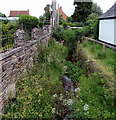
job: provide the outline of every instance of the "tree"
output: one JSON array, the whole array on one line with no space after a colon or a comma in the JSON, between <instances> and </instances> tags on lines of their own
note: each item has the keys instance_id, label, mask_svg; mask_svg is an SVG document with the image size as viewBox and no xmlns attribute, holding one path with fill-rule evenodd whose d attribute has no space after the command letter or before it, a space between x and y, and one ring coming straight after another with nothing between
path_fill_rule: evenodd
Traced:
<instances>
[{"instance_id":1,"label":"tree","mask_svg":"<svg viewBox=\"0 0 116 120\"><path fill-rule=\"evenodd\" d=\"M92 13L95 13L99 15L99 16L103 14L103 11L98 4L97 6L97 3L93 3L92 9Z\"/></svg>"},{"instance_id":2,"label":"tree","mask_svg":"<svg viewBox=\"0 0 116 120\"><path fill-rule=\"evenodd\" d=\"M6 17L6 15L1 13L0 11L0 17Z\"/></svg>"},{"instance_id":3,"label":"tree","mask_svg":"<svg viewBox=\"0 0 116 120\"><path fill-rule=\"evenodd\" d=\"M98 14L94 13L93 13L89 15L87 19L86 24L89 28L90 30L90 34L93 34L95 24L98 19Z\"/></svg>"},{"instance_id":4,"label":"tree","mask_svg":"<svg viewBox=\"0 0 116 120\"><path fill-rule=\"evenodd\" d=\"M40 22L37 20L39 19L33 16L26 15L22 15L20 16L18 21L19 25L21 25L25 31L27 31L30 35L30 33L33 28L38 26L38 22Z\"/></svg>"},{"instance_id":5,"label":"tree","mask_svg":"<svg viewBox=\"0 0 116 120\"><path fill-rule=\"evenodd\" d=\"M45 13L44 14L45 18L47 21L50 20L50 13L51 13L50 9L50 5L48 3L44 9Z\"/></svg>"},{"instance_id":6,"label":"tree","mask_svg":"<svg viewBox=\"0 0 116 120\"><path fill-rule=\"evenodd\" d=\"M75 10L72 16L73 22L83 22L84 23L85 22L87 17L91 14L92 11L92 0L90 0L91 2L78 2L78 0L75 2L74 3L75 6L76 4L75 9Z\"/></svg>"}]
</instances>

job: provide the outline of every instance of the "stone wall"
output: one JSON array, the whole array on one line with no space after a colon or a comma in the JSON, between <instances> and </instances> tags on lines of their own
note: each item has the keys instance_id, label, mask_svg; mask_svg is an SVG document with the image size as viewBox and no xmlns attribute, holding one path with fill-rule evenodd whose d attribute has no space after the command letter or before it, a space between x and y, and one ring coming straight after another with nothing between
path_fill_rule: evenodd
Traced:
<instances>
[{"instance_id":1,"label":"stone wall","mask_svg":"<svg viewBox=\"0 0 116 120\"><path fill-rule=\"evenodd\" d=\"M19 39L18 35L16 38L18 38L20 41L18 45L16 47L6 51L7 52L0 53L0 113L2 113L4 112L4 108L5 104L8 99L13 97L15 94L16 83L19 78L21 72L25 71L33 65L34 57L38 55L38 49L37 45L39 41L40 42L44 45L47 45L50 37L50 33L47 33L45 36L44 34L40 36L39 37L38 39L25 42L22 42L23 39ZM36 38L33 34L34 39Z\"/></svg>"}]
</instances>

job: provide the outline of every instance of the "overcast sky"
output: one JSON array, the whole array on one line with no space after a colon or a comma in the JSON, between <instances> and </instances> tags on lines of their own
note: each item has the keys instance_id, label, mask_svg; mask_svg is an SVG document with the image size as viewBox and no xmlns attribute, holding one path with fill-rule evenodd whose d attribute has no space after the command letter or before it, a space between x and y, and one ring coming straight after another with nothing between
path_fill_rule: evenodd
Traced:
<instances>
[{"instance_id":1,"label":"overcast sky","mask_svg":"<svg viewBox=\"0 0 116 120\"><path fill-rule=\"evenodd\" d=\"M43 14L44 10L43 10L46 5L47 4L51 4L52 2L52 0L0 0L0 12L1 12L7 15L8 16L9 16L10 10L25 10L29 9L30 11L30 15L38 17ZM73 4L74 0L57 0L57 5L58 3L61 7L62 6L64 12L69 16L72 14L73 14L74 10L74 8ZM116 0L93 0L93 1L98 3L98 4L103 10L103 12L105 12L113 5Z\"/></svg>"}]
</instances>

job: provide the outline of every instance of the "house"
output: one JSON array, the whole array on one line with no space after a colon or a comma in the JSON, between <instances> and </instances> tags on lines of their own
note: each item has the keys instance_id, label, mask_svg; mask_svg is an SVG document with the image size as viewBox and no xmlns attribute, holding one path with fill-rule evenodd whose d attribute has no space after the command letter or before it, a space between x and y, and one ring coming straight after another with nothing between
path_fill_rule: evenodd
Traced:
<instances>
[{"instance_id":1,"label":"house","mask_svg":"<svg viewBox=\"0 0 116 120\"><path fill-rule=\"evenodd\" d=\"M59 16L60 14L65 21L68 17L63 11L61 6L58 10L57 8L57 15L59 12Z\"/></svg>"},{"instance_id":2,"label":"house","mask_svg":"<svg viewBox=\"0 0 116 120\"><path fill-rule=\"evenodd\" d=\"M20 15L29 15L29 9L26 11L10 11L10 13L9 17L18 17Z\"/></svg>"},{"instance_id":3,"label":"house","mask_svg":"<svg viewBox=\"0 0 116 120\"><path fill-rule=\"evenodd\" d=\"M116 45L116 2L110 9L99 18L99 40L100 40L107 43L114 45Z\"/></svg>"}]
</instances>

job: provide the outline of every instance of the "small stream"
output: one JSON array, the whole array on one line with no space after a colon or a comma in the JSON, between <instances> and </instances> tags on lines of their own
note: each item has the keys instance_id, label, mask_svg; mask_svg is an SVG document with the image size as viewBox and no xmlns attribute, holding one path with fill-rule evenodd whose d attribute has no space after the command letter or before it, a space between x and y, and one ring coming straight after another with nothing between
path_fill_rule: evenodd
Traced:
<instances>
[{"instance_id":1,"label":"small stream","mask_svg":"<svg viewBox=\"0 0 116 120\"><path fill-rule=\"evenodd\" d=\"M71 98L74 98L77 94L78 93L74 91L78 88L77 87L73 80L71 79L69 74L67 72L62 78L63 89L63 93L61 97L60 95L59 97L60 98L56 100L56 102L58 106L58 107L57 109L59 114L56 114L55 116L55 120L70 120L71 118L70 119L71 113L70 104L73 104L70 102L73 102ZM66 60L72 62L70 63L74 63L78 61L74 60L73 55L74 52L72 50L70 51L69 52L67 57ZM62 96L62 99L59 99L61 98Z\"/></svg>"}]
</instances>

